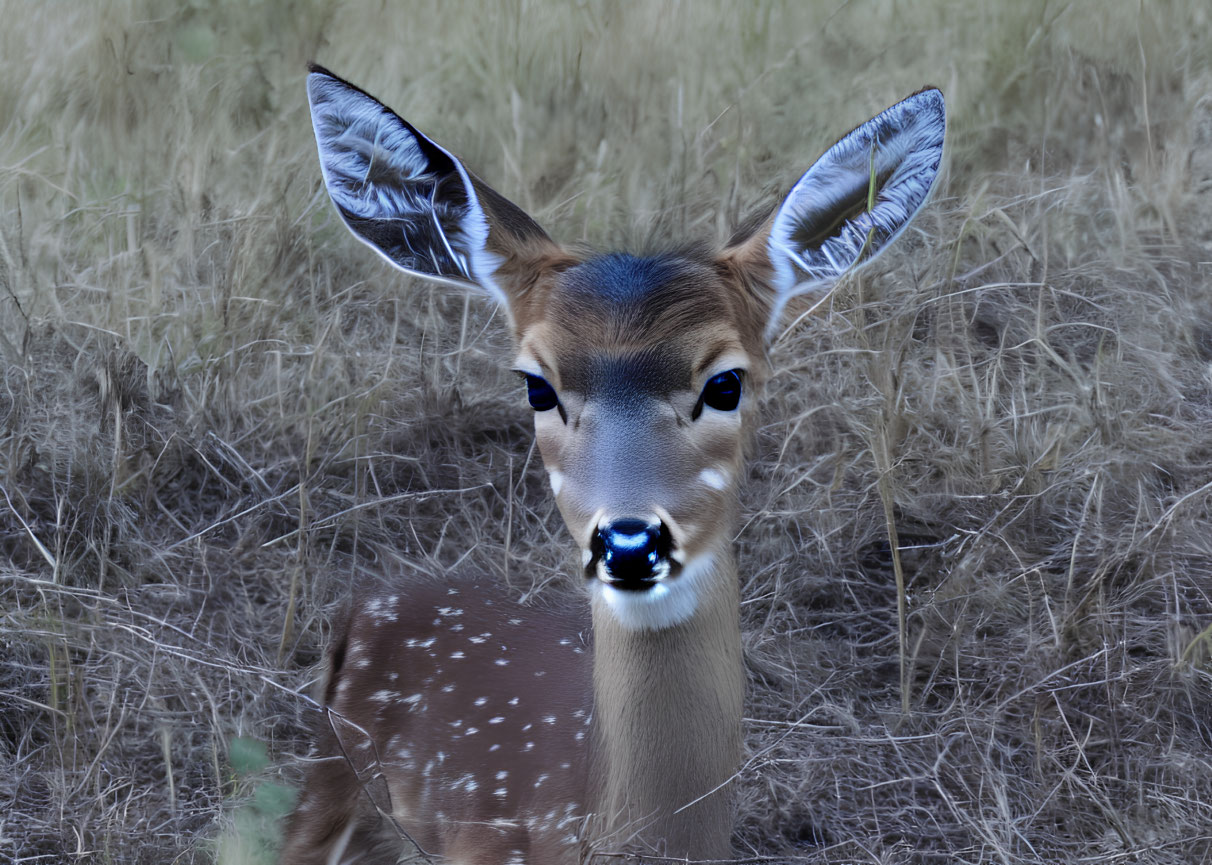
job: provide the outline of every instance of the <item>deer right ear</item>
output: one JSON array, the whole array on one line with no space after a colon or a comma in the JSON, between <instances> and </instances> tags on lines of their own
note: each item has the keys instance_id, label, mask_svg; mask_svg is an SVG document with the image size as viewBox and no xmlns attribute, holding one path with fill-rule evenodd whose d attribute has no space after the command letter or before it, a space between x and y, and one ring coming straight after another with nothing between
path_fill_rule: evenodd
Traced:
<instances>
[{"instance_id":1,"label":"deer right ear","mask_svg":"<svg viewBox=\"0 0 1212 865\"><path fill-rule=\"evenodd\" d=\"M938 174L943 154L945 126L945 102L939 89L925 89L898 103L853 130L827 150L797 182L775 214L753 236L723 253L744 269L752 269L755 261L766 268L773 293L766 333L770 337L788 300L800 294L828 290L844 273L870 262L890 245L924 205Z\"/></svg>"},{"instance_id":2,"label":"deer right ear","mask_svg":"<svg viewBox=\"0 0 1212 865\"><path fill-rule=\"evenodd\" d=\"M479 287L510 310L510 286L497 276L506 261L539 260L559 249L530 217L469 173L459 160L368 94L317 65L310 66L307 89L324 182L337 211L354 235L403 271L429 278Z\"/></svg>"}]
</instances>

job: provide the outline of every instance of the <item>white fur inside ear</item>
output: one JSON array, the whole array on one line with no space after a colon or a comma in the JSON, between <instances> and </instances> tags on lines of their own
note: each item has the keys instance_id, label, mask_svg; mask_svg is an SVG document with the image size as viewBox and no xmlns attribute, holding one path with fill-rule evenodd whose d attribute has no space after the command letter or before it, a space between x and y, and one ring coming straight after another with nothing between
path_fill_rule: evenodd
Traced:
<instances>
[{"instance_id":1,"label":"white fur inside ear","mask_svg":"<svg viewBox=\"0 0 1212 865\"><path fill-rule=\"evenodd\" d=\"M592 580L594 604L602 604L621 626L629 630L661 630L688 620L697 611L700 595L705 591L708 578L714 567L714 557L709 553L704 553L683 567L678 576L661 580L645 591L626 591L617 589L597 579Z\"/></svg>"},{"instance_id":2,"label":"white fur inside ear","mask_svg":"<svg viewBox=\"0 0 1212 865\"><path fill-rule=\"evenodd\" d=\"M941 92L930 88L905 99L860 126L832 146L797 182L775 216L767 243L779 299L777 315L788 298L827 286L853 267L867 263L890 245L926 202L940 168L945 136L945 105ZM874 207L867 207L873 169L875 176Z\"/></svg>"},{"instance_id":3,"label":"white fur inside ear","mask_svg":"<svg viewBox=\"0 0 1212 865\"><path fill-rule=\"evenodd\" d=\"M357 238L402 270L426 277L478 285L503 304L506 298L493 277L502 260L487 250L489 225L465 168L452 154L420 133L372 97L324 72L311 72L307 84L312 118L325 186L344 221Z\"/></svg>"},{"instance_id":4,"label":"white fur inside ear","mask_svg":"<svg viewBox=\"0 0 1212 865\"><path fill-rule=\"evenodd\" d=\"M335 204L346 212L362 219L372 219L414 208L416 203L403 194L407 183L428 180L429 164L412 133L389 109L367 96L326 75L312 72L307 79L313 126L320 151L321 170L328 190ZM390 182L375 182L376 176Z\"/></svg>"}]
</instances>

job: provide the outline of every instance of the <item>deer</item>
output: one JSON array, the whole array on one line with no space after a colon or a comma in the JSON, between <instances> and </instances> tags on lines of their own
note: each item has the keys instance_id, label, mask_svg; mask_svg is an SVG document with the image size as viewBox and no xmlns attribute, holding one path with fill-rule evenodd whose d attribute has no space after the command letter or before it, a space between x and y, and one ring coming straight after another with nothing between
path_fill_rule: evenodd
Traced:
<instances>
[{"instance_id":1,"label":"deer","mask_svg":"<svg viewBox=\"0 0 1212 865\"><path fill-rule=\"evenodd\" d=\"M857 127L832 145L764 218L715 249L701 245L654 255L578 252L557 244L533 219L475 175L456 157L365 91L312 64L306 87L324 184L339 216L355 237L404 273L479 291L501 306L512 338L512 367L524 381L542 464L578 560L576 601L522 605L488 575L460 571L425 580L396 575L355 597L330 643L323 689L324 718L281 849L282 863L395 862L402 854L471 865L604 862L635 854L684 861L727 859L731 854L732 782L741 763L745 677L740 620L740 578L733 550L744 456L769 368L768 349L791 300L820 301L841 278L884 252L924 206L944 159L945 104L939 89L924 88Z\"/></svg>"}]
</instances>

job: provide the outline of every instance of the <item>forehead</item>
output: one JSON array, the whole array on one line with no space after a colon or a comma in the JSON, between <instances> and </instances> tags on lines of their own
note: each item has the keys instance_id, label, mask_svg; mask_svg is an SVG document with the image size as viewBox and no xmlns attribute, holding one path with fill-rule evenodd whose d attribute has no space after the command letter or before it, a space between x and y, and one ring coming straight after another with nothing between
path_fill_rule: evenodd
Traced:
<instances>
[{"instance_id":1,"label":"forehead","mask_svg":"<svg viewBox=\"0 0 1212 865\"><path fill-rule=\"evenodd\" d=\"M712 267L675 254L642 257L616 253L587 260L559 274L550 287L540 328L522 338L522 348L557 373L562 386L589 393L599 388L620 393L619 383L627 382L646 391L660 392L689 387L701 367L723 354L742 350L733 301L721 277Z\"/></svg>"}]
</instances>

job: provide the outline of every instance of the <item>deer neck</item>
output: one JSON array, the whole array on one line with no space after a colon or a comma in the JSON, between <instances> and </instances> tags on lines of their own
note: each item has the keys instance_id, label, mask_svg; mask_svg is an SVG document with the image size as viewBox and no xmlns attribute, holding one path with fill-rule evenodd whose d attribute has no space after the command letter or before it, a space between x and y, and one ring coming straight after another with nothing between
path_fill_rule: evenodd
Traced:
<instances>
[{"instance_id":1,"label":"deer neck","mask_svg":"<svg viewBox=\"0 0 1212 865\"><path fill-rule=\"evenodd\" d=\"M661 854L697 858L724 858L728 853L732 822L729 780L740 762L743 676L739 619L739 594L735 563L730 550L721 548L714 554L712 572L693 615L677 625L657 630L631 630L620 624L600 597L593 603L594 643L594 773L602 831L595 833L606 851L634 844Z\"/></svg>"}]
</instances>

